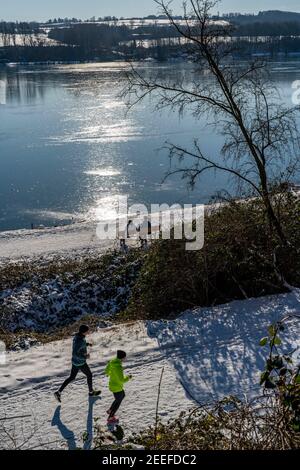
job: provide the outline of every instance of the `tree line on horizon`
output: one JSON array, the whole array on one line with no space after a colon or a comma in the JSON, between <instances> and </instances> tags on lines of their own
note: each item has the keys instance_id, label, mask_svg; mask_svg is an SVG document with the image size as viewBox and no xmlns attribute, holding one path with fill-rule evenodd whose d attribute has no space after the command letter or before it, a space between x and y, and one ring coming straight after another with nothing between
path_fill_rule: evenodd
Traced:
<instances>
[{"instance_id":1,"label":"tree line on horizon","mask_svg":"<svg viewBox=\"0 0 300 470\"><path fill-rule=\"evenodd\" d=\"M117 17L105 17L102 22L98 22L93 18L88 22L76 19L60 18L48 21L49 28L36 22L0 22L0 62L15 61L37 60L41 61L54 60L87 60L98 59L111 60L115 58L130 58L137 59L152 57L162 60L187 53L187 45L182 41L174 25L156 23L165 15L151 15L140 19L140 24L129 23L119 23ZM241 43L241 54L261 54L266 53L270 55L294 53L300 53L300 14L285 12L262 12L257 15L243 15L231 13L221 17L229 19L234 29L233 36ZM258 41L259 37L267 38L262 42ZM269 20L276 17L278 21L273 22ZM147 19L156 21L147 23ZM285 17L286 21L278 20ZM295 21L289 21L292 16ZM175 16L176 20L182 18Z\"/></svg>"}]
</instances>

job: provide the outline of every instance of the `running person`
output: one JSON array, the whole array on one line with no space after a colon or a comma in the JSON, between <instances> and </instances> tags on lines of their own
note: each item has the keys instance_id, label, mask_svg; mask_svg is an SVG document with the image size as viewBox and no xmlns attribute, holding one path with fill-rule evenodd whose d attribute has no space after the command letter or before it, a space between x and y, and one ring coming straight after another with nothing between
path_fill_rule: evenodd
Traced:
<instances>
[{"instance_id":1,"label":"running person","mask_svg":"<svg viewBox=\"0 0 300 470\"><path fill-rule=\"evenodd\" d=\"M133 377L130 375L124 377L123 366L122 362L126 359L126 353L123 351L117 351L117 357L111 360L108 364L105 370L106 375L109 377L109 389L113 394L115 399L109 410L107 411L108 417L107 424L114 424L118 422L118 417L117 419L115 415L125 397L124 384L129 381Z\"/></svg>"},{"instance_id":2,"label":"running person","mask_svg":"<svg viewBox=\"0 0 300 470\"><path fill-rule=\"evenodd\" d=\"M89 327L85 325L81 325L78 332L74 337L73 341L72 360L72 367L71 372L69 378L66 379L57 392L53 393L58 401L61 402L61 393L71 382L75 380L79 371L83 372L87 378L87 382L89 390L89 396L94 397L100 395L101 391L94 391L93 386L93 378L92 373L86 361L89 357L89 354L87 352L87 347L92 345L87 343L85 338L89 330Z\"/></svg>"}]
</instances>

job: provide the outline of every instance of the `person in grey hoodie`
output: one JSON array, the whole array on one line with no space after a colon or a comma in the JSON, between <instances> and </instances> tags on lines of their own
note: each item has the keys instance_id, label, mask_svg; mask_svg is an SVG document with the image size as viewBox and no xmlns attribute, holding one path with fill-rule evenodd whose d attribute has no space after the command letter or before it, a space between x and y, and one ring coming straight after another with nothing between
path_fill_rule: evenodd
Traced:
<instances>
[{"instance_id":1,"label":"person in grey hoodie","mask_svg":"<svg viewBox=\"0 0 300 470\"><path fill-rule=\"evenodd\" d=\"M70 375L64 382L61 386L58 391L54 393L56 399L61 403L61 394L66 387L73 381L75 380L79 371L83 372L87 378L87 382L89 390L89 396L94 397L99 396L101 392L93 390L93 378L92 373L86 361L90 357L87 351L87 347L92 345L87 342L85 338L89 330L89 327L85 325L81 325L78 332L74 337L73 341L72 358L72 367Z\"/></svg>"}]
</instances>

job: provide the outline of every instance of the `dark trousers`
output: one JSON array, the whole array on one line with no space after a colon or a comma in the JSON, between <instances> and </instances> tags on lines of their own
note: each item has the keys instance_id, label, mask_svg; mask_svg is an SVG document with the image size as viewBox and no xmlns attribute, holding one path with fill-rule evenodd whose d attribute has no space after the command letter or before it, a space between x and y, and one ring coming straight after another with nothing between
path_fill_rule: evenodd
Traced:
<instances>
[{"instance_id":1,"label":"dark trousers","mask_svg":"<svg viewBox=\"0 0 300 470\"><path fill-rule=\"evenodd\" d=\"M114 392L114 397L115 399L110 409L109 418L111 418L115 415L119 408L121 404L125 397L125 392L123 391L115 393Z\"/></svg>"},{"instance_id":2,"label":"dark trousers","mask_svg":"<svg viewBox=\"0 0 300 470\"><path fill-rule=\"evenodd\" d=\"M59 390L60 394L71 382L75 380L79 371L83 372L86 376L87 378L87 382L89 390L89 392L93 392L93 380L92 373L88 365L84 364L83 366L77 366L73 365L71 371L69 378L67 378L60 388Z\"/></svg>"}]
</instances>

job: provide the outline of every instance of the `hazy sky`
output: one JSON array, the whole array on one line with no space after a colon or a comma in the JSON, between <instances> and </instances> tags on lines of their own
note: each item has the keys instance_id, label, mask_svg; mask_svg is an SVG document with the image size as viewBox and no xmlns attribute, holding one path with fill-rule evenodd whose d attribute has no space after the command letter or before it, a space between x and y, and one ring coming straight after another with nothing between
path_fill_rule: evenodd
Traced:
<instances>
[{"instance_id":1,"label":"hazy sky","mask_svg":"<svg viewBox=\"0 0 300 470\"><path fill-rule=\"evenodd\" d=\"M144 16L150 14L157 14L157 7L152 0L9 0L0 0L0 19L9 20L44 20L56 17L79 17L84 19L94 16L114 15L117 16ZM299 0L223 0L220 4L219 11L224 12L234 11L249 12L256 12L261 10L276 9L294 11L300 12L300 4ZM177 6L176 11L180 12L179 6L182 4L182 0L174 0L174 7Z\"/></svg>"}]
</instances>

